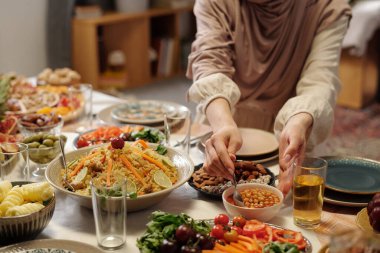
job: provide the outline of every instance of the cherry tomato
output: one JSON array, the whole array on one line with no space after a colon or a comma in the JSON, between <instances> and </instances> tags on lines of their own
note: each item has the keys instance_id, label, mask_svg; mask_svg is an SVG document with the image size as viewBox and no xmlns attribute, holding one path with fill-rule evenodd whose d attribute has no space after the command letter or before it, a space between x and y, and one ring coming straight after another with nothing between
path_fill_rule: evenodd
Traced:
<instances>
[{"instance_id":1,"label":"cherry tomato","mask_svg":"<svg viewBox=\"0 0 380 253\"><path fill-rule=\"evenodd\" d=\"M251 220L247 221L243 228L243 235L250 237L254 237L252 236L255 235L258 237L261 237L265 235L266 233L265 229L266 225L263 223L256 220Z\"/></svg>"},{"instance_id":2,"label":"cherry tomato","mask_svg":"<svg viewBox=\"0 0 380 253\"><path fill-rule=\"evenodd\" d=\"M221 214L217 215L214 219L214 224L218 224L223 225L225 226L228 225L229 221L229 217L225 214Z\"/></svg>"},{"instance_id":3,"label":"cherry tomato","mask_svg":"<svg viewBox=\"0 0 380 253\"><path fill-rule=\"evenodd\" d=\"M223 226L219 224L215 224L217 225L214 225L211 231L211 236L216 238L219 239L223 239L224 233L225 232Z\"/></svg>"},{"instance_id":4,"label":"cherry tomato","mask_svg":"<svg viewBox=\"0 0 380 253\"><path fill-rule=\"evenodd\" d=\"M234 242L238 241L238 232L235 230L231 229L231 230L224 233L224 239L228 242Z\"/></svg>"},{"instance_id":5,"label":"cherry tomato","mask_svg":"<svg viewBox=\"0 0 380 253\"><path fill-rule=\"evenodd\" d=\"M244 217L240 216L235 216L233 219L233 225L238 227L243 228L246 223L246 219Z\"/></svg>"},{"instance_id":6,"label":"cherry tomato","mask_svg":"<svg viewBox=\"0 0 380 253\"><path fill-rule=\"evenodd\" d=\"M232 230L238 231L236 232L240 235L244 234L243 233L243 232L242 228L241 228L237 226L232 226L231 229Z\"/></svg>"},{"instance_id":7,"label":"cherry tomato","mask_svg":"<svg viewBox=\"0 0 380 253\"><path fill-rule=\"evenodd\" d=\"M84 139L82 139L80 138L77 142L77 147L80 148L85 147L90 145L90 142Z\"/></svg>"}]
</instances>

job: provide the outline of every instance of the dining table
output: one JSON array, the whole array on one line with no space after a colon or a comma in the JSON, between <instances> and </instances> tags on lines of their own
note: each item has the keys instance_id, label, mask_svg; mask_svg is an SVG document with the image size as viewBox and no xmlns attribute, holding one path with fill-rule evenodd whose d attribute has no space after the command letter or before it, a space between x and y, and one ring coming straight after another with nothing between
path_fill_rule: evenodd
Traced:
<instances>
[{"instance_id":1,"label":"dining table","mask_svg":"<svg viewBox=\"0 0 380 253\"><path fill-rule=\"evenodd\" d=\"M146 229L146 225L152 212L158 210L173 213L185 213L196 219L213 219L217 214L226 213L226 211L221 200L211 199L195 190L187 183L186 183L171 192L172 193L159 203L147 209L134 212L128 212L127 217L127 236L126 243L122 248L112 251L116 253L120 252L137 253L139 250L136 245L136 240L143 235ZM56 191L56 205L53 217L48 225L35 239L73 240L92 245L98 247L97 243L93 213L92 209L81 206L76 200L61 192ZM359 229L355 223L355 214L361 209L346 207L336 206L325 203L324 206L321 225L317 229L311 230L302 229L293 224L292 213L292 200L290 194L285 197L283 205L278 215L268 222L289 229L300 231L311 242L312 246L313 252L319 252L321 248L328 244L330 235L335 234L346 229ZM118 103L126 102L127 100L103 93L98 91L93 91L93 114L96 115L105 108ZM74 138L79 134L74 131L77 127L76 123L64 125L62 134L68 137L65 148L66 153L74 150L73 142ZM204 154L196 145L190 149L189 155L194 165L196 165L204 162ZM206 125L194 124L191 131L192 136L199 135L210 130ZM276 175L279 173L278 159L263 163L263 165L268 168ZM94 120L94 127L102 123Z\"/></svg>"}]
</instances>

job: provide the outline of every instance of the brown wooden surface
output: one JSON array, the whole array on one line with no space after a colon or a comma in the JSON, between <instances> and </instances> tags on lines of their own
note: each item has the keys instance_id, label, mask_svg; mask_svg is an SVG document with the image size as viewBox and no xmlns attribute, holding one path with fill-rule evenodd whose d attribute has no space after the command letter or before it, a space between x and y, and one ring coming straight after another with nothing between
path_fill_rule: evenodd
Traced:
<instances>
[{"instance_id":1,"label":"brown wooden surface","mask_svg":"<svg viewBox=\"0 0 380 253\"><path fill-rule=\"evenodd\" d=\"M95 88L105 88L100 86L99 77L103 75L100 71L99 53L97 31L101 27L104 34L105 59L111 50L122 50L126 57L126 70L128 79L123 87L140 86L155 80L158 76L153 76L149 60L149 51L153 36L164 37L168 36L174 40L173 70L166 78L172 77L180 73L180 48L179 25L179 16L184 13L192 13L192 7L184 7L180 8L164 8L150 9L144 12L128 14L124 13L109 13L97 18L83 19L73 19L72 44L72 50L73 68L79 72L82 76L82 81L93 84Z\"/></svg>"},{"instance_id":2,"label":"brown wooden surface","mask_svg":"<svg viewBox=\"0 0 380 253\"><path fill-rule=\"evenodd\" d=\"M379 78L378 67L380 55L380 50L379 46L380 42L380 32L379 30L370 42L369 41L367 52L361 57L351 55L349 52L350 49L344 49L342 52L340 66L340 75L342 87L337 103L340 105L355 109L359 109L367 105L374 100L378 88Z\"/></svg>"}]
</instances>

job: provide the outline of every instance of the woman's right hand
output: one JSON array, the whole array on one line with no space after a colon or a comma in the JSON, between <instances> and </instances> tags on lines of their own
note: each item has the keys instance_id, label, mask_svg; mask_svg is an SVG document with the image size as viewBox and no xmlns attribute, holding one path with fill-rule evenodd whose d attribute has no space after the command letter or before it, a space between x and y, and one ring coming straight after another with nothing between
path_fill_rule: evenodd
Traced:
<instances>
[{"instance_id":1,"label":"woman's right hand","mask_svg":"<svg viewBox=\"0 0 380 253\"><path fill-rule=\"evenodd\" d=\"M235 124L231 124L220 127L214 130L214 134L206 142L205 148L206 160L204 164L204 168L207 173L214 176L221 176L229 180L232 180L232 176L234 172L234 165L233 163L236 159L236 152L241 148L242 144L242 138L240 132Z\"/></svg>"}]
</instances>

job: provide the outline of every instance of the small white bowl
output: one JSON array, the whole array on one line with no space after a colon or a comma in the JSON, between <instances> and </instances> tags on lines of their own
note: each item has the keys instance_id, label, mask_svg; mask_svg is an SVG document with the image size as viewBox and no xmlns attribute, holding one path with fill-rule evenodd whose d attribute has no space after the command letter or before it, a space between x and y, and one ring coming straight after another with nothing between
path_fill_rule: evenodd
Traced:
<instances>
[{"instance_id":1,"label":"small white bowl","mask_svg":"<svg viewBox=\"0 0 380 253\"><path fill-rule=\"evenodd\" d=\"M241 215L247 219L256 219L264 222L268 221L274 217L279 212L282 205L284 196L281 191L274 187L269 185L256 183L248 183L244 184L238 184L236 190L241 191L245 189L263 189L271 192L280 198L280 202L272 206L260 208L254 208L242 207L234 205L227 201L227 197L232 196L234 190L234 186L230 187L223 192L222 196L224 207L226 208L227 212L230 216L237 216Z\"/></svg>"}]
</instances>

